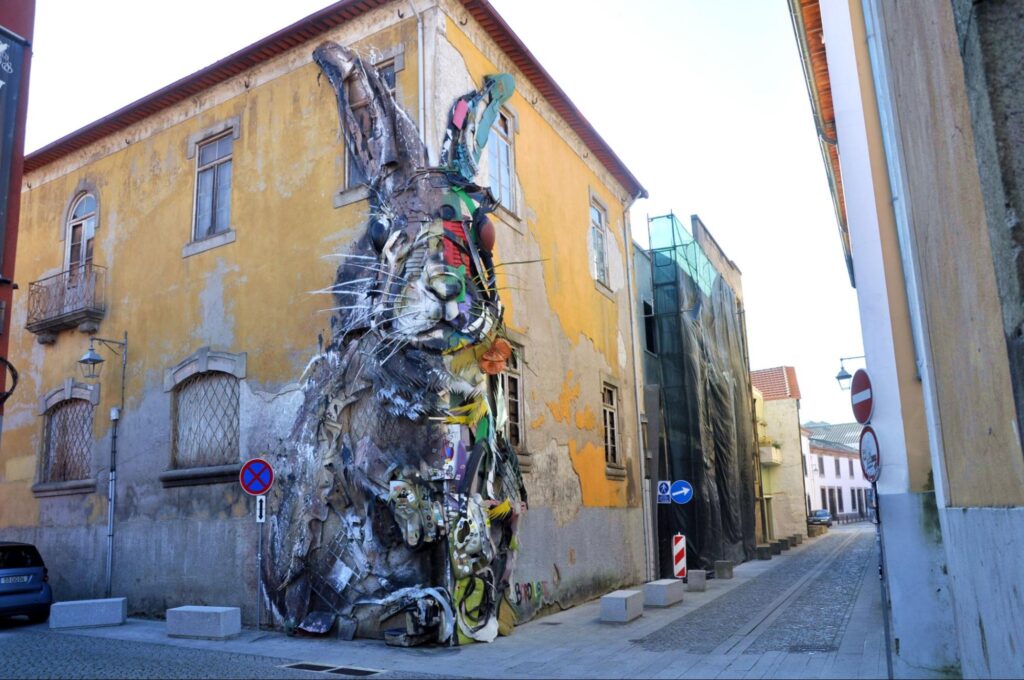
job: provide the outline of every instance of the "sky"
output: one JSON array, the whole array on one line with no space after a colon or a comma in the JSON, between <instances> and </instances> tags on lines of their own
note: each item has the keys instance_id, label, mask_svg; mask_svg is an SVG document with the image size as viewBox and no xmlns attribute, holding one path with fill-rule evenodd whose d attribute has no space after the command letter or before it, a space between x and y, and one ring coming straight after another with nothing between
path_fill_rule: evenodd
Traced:
<instances>
[{"instance_id":1,"label":"sky","mask_svg":"<svg viewBox=\"0 0 1024 680\"><path fill-rule=\"evenodd\" d=\"M633 205L631 220L636 238L643 242L647 217L673 212L687 224L696 213L742 272L751 368L795 365L802 394L800 420L852 421L849 397L835 382L840 357L863 354L855 291L850 285L786 1L780 0L491 0L494 6L651 195ZM173 4L128 0L37 0L25 151L35 150L326 6L329 0L176 0ZM849 369L864 365L858 360L845 363Z\"/></svg>"}]
</instances>

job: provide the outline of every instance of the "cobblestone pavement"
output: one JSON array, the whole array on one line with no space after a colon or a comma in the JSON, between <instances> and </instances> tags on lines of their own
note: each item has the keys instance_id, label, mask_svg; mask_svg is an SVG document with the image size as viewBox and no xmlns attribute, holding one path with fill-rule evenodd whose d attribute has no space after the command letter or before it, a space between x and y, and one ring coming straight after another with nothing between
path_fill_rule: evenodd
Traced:
<instances>
[{"instance_id":1,"label":"cobblestone pavement","mask_svg":"<svg viewBox=\"0 0 1024 680\"><path fill-rule=\"evenodd\" d=\"M668 608L646 608L641 618L627 624L601 623L596 600L518 627L513 635L496 642L455 648L393 648L373 640L340 641L329 638L291 638L275 632L246 630L228 642L168 638L163 621L131 619L125 626L51 631L44 625L0 623L0 678L316 678L354 677L326 671L341 666L381 670L374 678L490 677L505 678L617 678L640 677L677 678L885 678L886 667L873 526L865 524L839 527L769 560L737 564L733 580L709 580L706 592L687 592L683 602ZM298 661L321 665L322 673L281 667Z\"/></svg>"},{"instance_id":2,"label":"cobblestone pavement","mask_svg":"<svg viewBox=\"0 0 1024 680\"><path fill-rule=\"evenodd\" d=\"M835 550L845 538L837 534L826 536L803 552L794 560L780 564L757 578L738 587L695 612L673 622L652 634L635 641L643 648L649 651L668 651L675 650L697 654L709 654L735 634L753 613L770 606L789 586L815 568L828 553ZM811 621L817 621L819 616L812 616Z\"/></svg>"},{"instance_id":3,"label":"cobblestone pavement","mask_svg":"<svg viewBox=\"0 0 1024 680\"><path fill-rule=\"evenodd\" d=\"M134 641L116 640L85 636L50 633L45 627L33 626L33 630L24 630L15 622L5 623L0 630L0 678L140 678L169 679L214 678L288 678L309 680L358 676L336 673L317 672L283 667L297 660L255 655L187 648ZM438 678L447 676L417 673L387 672L373 675L374 678Z\"/></svg>"}]
</instances>

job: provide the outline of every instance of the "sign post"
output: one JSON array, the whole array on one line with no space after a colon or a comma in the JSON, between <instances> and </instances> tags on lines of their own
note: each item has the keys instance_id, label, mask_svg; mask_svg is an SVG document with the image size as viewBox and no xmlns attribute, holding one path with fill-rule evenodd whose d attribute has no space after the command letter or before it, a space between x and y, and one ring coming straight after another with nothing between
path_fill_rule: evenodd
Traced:
<instances>
[{"instance_id":1,"label":"sign post","mask_svg":"<svg viewBox=\"0 0 1024 680\"><path fill-rule=\"evenodd\" d=\"M674 574L676 578L685 579L687 575L686 554L686 539L684 535L677 533L673 538L673 562Z\"/></svg>"},{"instance_id":2,"label":"sign post","mask_svg":"<svg viewBox=\"0 0 1024 680\"><path fill-rule=\"evenodd\" d=\"M244 463L239 474L240 484L245 492L255 497L255 515L257 527L257 569L256 632L260 632L262 603L262 541L263 525L266 519L266 493L272 487L274 480L273 468L264 460L260 458L253 458Z\"/></svg>"}]
</instances>

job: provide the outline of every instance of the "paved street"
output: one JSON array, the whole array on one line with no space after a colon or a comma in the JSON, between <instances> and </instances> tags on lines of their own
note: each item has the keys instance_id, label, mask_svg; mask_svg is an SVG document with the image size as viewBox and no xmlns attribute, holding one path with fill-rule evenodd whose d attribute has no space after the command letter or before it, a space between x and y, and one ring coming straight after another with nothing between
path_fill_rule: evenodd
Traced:
<instances>
[{"instance_id":1,"label":"paved street","mask_svg":"<svg viewBox=\"0 0 1024 680\"><path fill-rule=\"evenodd\" d=\"M14 623L0 623L0 677L149 678L302 678L353 677L337 667L378 670L377 678L482 677L587 677L730 678L817 677L883 678L886 670L873 526L862 524L840 527L768 561L739 564L731 581L710 581L705 593L688 593L684 602L667 609L646 609L643 618L628 624L612 625L599 622L596 601L518 627L514 635L492 644L450 649L396 649L375 641L342 642L331 639L293 638L248 630L229 642L168 639L161 621L131 620L121 627L53 632L46 627ZM284 666L303 662L320 666L320 671L300 670Z\"/></svg>"}]
</instances>

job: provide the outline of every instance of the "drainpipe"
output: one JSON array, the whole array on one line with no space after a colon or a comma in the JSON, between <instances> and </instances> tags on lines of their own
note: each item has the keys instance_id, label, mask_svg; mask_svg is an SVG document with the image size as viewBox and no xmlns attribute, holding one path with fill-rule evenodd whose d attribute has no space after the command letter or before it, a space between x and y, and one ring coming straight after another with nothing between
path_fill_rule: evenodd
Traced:
<instances>
[{"instance_id":1,"label":"drainpipe","mask_svg":"<svg viewBox=\"0 0 1024 680\"><path fill-rule=\"evenodd\" d=\"M641 415L641 380L637 358L637 338L632 259L633 244L630 234L628 212L630 206L645 193L640 193L624 204L622 233L626 258L626 273L629 308L630 332L634 390L635 413L639 446L640 476L644 538L644 546L646 581L657 579L655 549L652 539L652 516L651 497L647 479L646 460L647 451L643 449L643 425Z\"/></svg>"},{"instance_id":2,"label":"drainpipe","mask_svg":"<svg viewBox=\"0 0 1024 680\"><path fill-rule=\"evenodd\" d=\"M430 153L426 143L426 103L425 78L424 33L422 17L416 9L412 0L408 0L409 7L416 19L417 25L417 57L419 114L418 123L420 138L426 150L428 165Z\"/></svg>"}]
</instances>

